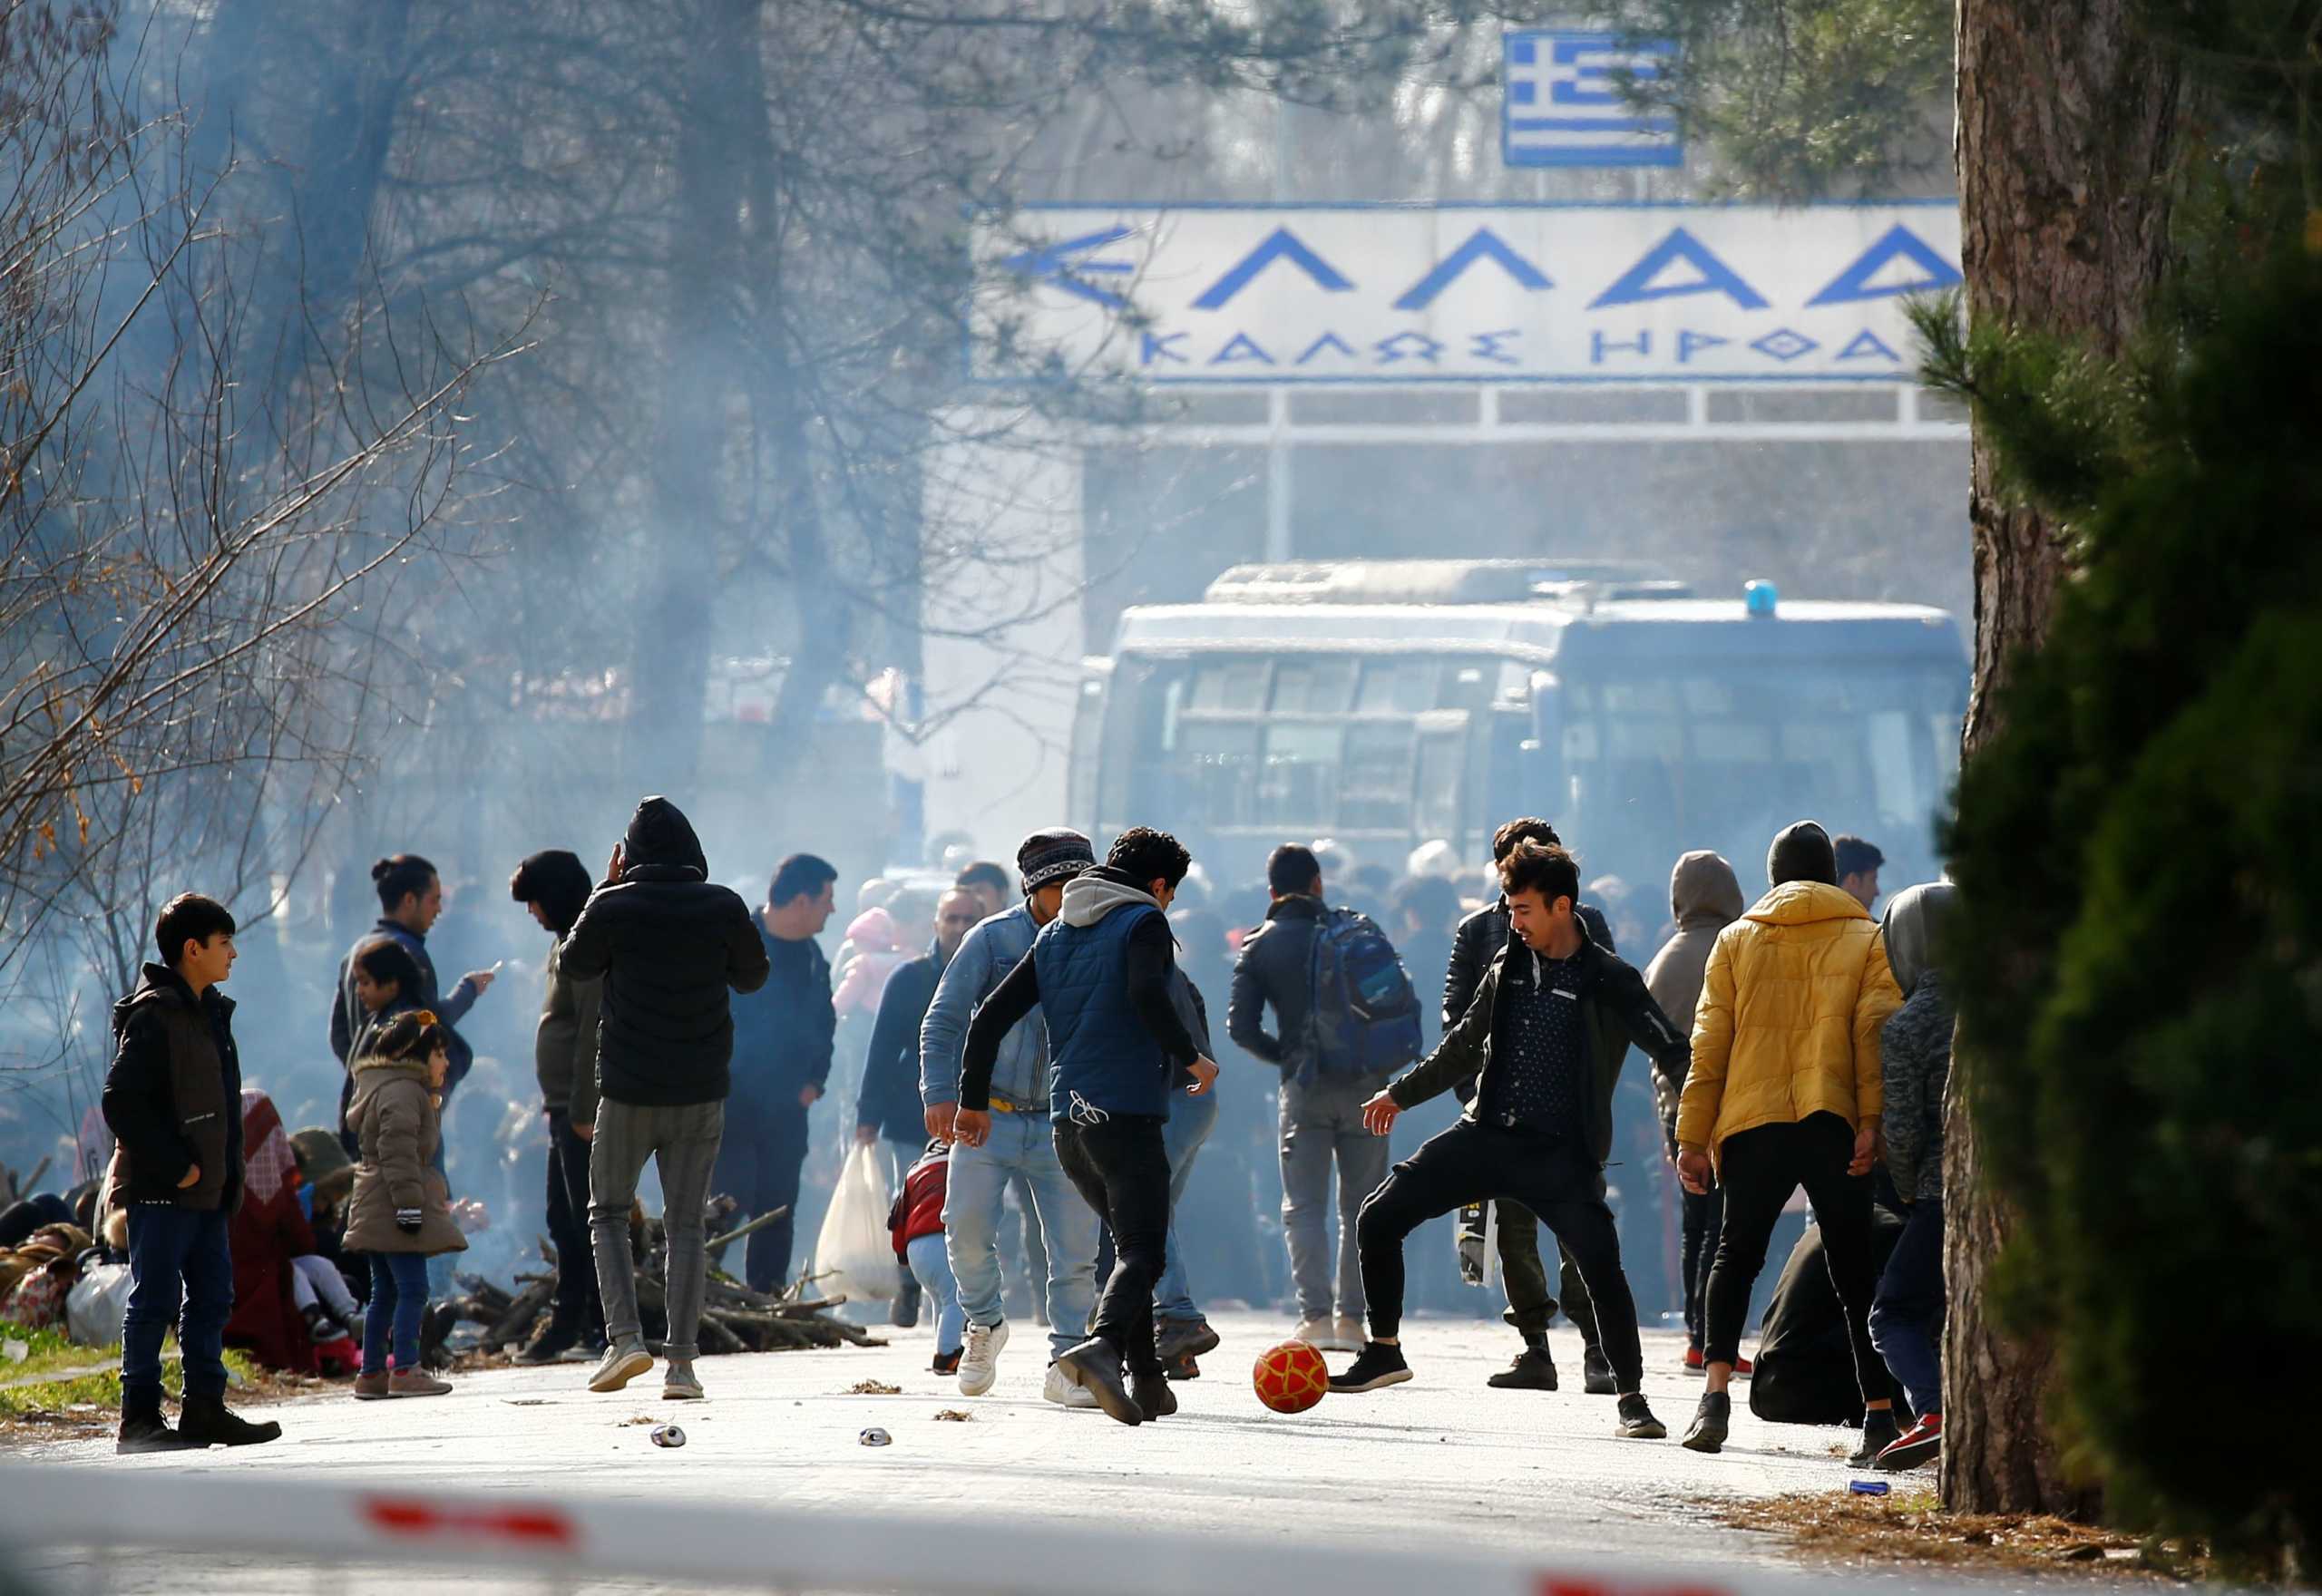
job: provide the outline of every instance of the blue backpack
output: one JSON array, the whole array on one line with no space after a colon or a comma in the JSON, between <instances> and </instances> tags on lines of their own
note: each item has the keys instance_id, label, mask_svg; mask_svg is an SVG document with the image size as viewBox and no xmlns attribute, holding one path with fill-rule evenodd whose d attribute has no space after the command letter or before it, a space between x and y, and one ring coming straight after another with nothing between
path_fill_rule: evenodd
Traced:
<instances>
[{"instance_id":1,"label":"blue backpack","mask_svg":"<svg viewBox=\"0 0 2322 1596\"><path fill-rule=\"evenodd\" d=\"M1394 949L1375 922L1361 913L1344 908L1327 910L1317 921L1312 950L1310 1023L1313 1065L1319 1075L1331 1078L1363 1077L1400 1068L1420 1057L1422 1050L1420 1010L1414 990Z\"/></svg>"}]
</instances>

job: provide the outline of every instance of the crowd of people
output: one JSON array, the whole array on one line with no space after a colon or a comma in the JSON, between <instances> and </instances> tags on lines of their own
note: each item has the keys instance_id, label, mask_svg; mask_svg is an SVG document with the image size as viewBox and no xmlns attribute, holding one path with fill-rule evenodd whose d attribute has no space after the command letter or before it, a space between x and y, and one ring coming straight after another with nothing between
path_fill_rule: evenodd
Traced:
<instances>
[{"instance_id":1,"label":"crowd of people","mask_svg":"<svg viewBox=\"0 0 2322 1596\"><path fill-rule=\"evenodd\" d=\"M835 968L817 940L836 911L837 870L808 852L782 860L758 904L714 881L691 825L668 799L647 798L601 871L559 850L524 858L509 887L550 939L534 1044L558 1294L525 1358L594 1358L590 1389L620 1390L660 1363L666 1398L702 1397L697 1341L715 1224L753 1221L737 1271L758 1292L810 1287L796 1251L811 1112L853 1051L853 1138L893 1155L898 1323L933 1318L936 1367L971 1397L993 1389L1010 1338L1009 1273L1028 1286L1048 1400L1137 1425L1176 1411L1171 1387L1216 1348L1194 1261L1224 1255L1225 1210L1203 1203L1203 1152L1221 1127L1220 1048L1275 1076L1282 1228L1298 1339L1351 1357L1331 1387L1359 1395L1413 1378L1403 1341L1408 1238L1430 1220L1458 1215L1459 1268L1478 1279L1495 1253L1518 1348L1495 1387L1556 1389L1546 1330L1559 1310L1581 1331L1585 1389L1614 1397L1617 1435L1665 1435L1643 1396L1643 1339L1605 1173L1642 1083L1623 1066L1643 1053L1671 1191L1682 1194L1684 1361L1705 1383L1683 1444L1712 1453L1724 1443L1752 1289L1783 1207L1803 1187L1865 1463L1909 1467L1940 1445L1941 1105L1951 1026L1935 962L1947 885L1910 888L1877 921L1878 851L1803 822L1775 838L1754 905L1725 859L1687 852L1671 871L1670 929L1642 971L1615 949L1650 940L1633 893L1583 877L1552 826L1531 818L1498 829L1489 876L1464 883L1431 844L1402 883L1363 879L1331 843L1284 842L1268 860L1263 905L1209 889L1175 837L1137 827L1106 850L1061 827L1025 838L1012 869L971 862L915 914L865 890ZM477 1217L445 1179L444 1112L475 1059L459 1027L497 967L442 989L425 942L444 900L434 865L402 853L374 867L381 918L345 957L327 1031L344 1071L337 1126L285 1135L269 1102L243 1089L224 984L237 955L231 914L197 895L173 900L155 928L159 960L120 1007L102 1113L117 1142L100 1210L128 1254L122 1449L253 1443L279 1433L226 1412L220 1346L239 1295L283 1295L310 1348L346 1365L362 1400L445 1392L421 1353L423 1317ZM662 1197L667 1291L639 1304L635 1210L649 1163ZM231 1231L288 1196L270 1273L241 1268ZM158 1355L172 1322L186 1354L186 1399L175 1428L162 1416ZM1394 1162L1397 1122L1442 1098L1458 1116Z\"/></svg>"}]
</instances>

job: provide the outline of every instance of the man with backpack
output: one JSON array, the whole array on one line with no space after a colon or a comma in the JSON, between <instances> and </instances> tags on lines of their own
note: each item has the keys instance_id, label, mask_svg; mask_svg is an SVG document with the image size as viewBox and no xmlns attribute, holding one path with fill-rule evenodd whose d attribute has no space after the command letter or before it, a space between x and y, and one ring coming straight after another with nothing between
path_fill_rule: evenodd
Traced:
<instances>
[{"instance_id":1,"label":"man with backpack","mask_svg":"<svg viewBox=\"0 0 2322 1596\"><path fill-rule=\"evenodd\" d=\"M1272 899L1265 922L1244 939L1234 968L1228 1015L1229 1036L1245 1052L1283 1070L1280 1148L1285 1236L1301 1316L1293 1337L1328 1350L1358 1351L1366 1304L1357 1244L1357 1220L1363 1202L1388 1177L1390 1144L1365 1130L1361 1106L1421 1052L1418 1003L1393 949L1373 921L1351 910L1325 906L1321 865L1311 848L1285 843L1269 856L1268 879ZM1338 1172L1340 1232L1335 1254L1329 1242L1327 1218L1333 1162ZM1273 1007L1276 1030L1263 1028L1265 1006Z\"/></svg>"}]
</instances>

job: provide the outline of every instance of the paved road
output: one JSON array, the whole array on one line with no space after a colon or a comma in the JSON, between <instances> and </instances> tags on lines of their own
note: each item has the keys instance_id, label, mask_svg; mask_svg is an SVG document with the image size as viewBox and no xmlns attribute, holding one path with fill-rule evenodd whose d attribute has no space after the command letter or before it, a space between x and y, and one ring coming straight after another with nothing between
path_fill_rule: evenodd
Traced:
<instances>
[{"instance_id":1,"label":"paved road","mask_svg":"<svg viewBox=\"0 0 2322 1596\"><path fill-rule=\"evenodd\" d=\"M587 1393L580 1366L471 1375L446 1398L360 1404L338 1396L278 1406L285 1440L237 1453L213 1450L193 1466L218 1471L293 1471L308 1480L394 1481L456 1501L476 1488L812 1510L882 1508L914 1519L995 1514L1023 1523L1219 1528L1281 1543L1333 1542L1402 1552L1454 1545L1706 1573L1780 1563L1777 1542L1717 1524L1714 1497L1846 1489L1845 1432L1761 1425L1743 1412L1722 1456L1612 1436L1613 1401L1580 1393L1496 1393L1483 1380L1514 1348L1509 1332L1470 1321L1413 1321L1405 1338L1416 1380L1371 1396L1332 1396L1309 1414L1285 1418L1260 1407L1246 1378L1251 1359L1288 1328L1270 1316L1233 1315L1219 1322L1226 1345L1205 1360L1207 1377L1180 1387L1182 1413L1135 1430L1040 1400L1044 1338L1022 1325L990 1396L963 1400L952 1382L928 1372L929 1332L895 1332L892 1347L705 1359L706 1404L663 1404L655 1381L610 1396ZM1647 1395L1674 1433L1691 1412L1700 1384L1680 1369L1676 1338L1649 1332ZM45 1447L38 1456L120 1476L188 1468L184 1458L114 1459L102 1443ZM681 1422L690 1445L672 1451L648 1444L649 1420ZM1570 1376L1578 1373L1577 1338L1559 1330L1554 1350ZM107 1577L108 1589L190 1589L182 1569L161 1585ZM858 1381L899 1384L898 1396L849 1395ZM890 1430L890 1447L858 1445L864 1426ZM941 1409L968 1409L971 1422L939 1422ZM404 1581L388 1587L406 1596L429 1585Z\"/></svg>"}]
</instances>

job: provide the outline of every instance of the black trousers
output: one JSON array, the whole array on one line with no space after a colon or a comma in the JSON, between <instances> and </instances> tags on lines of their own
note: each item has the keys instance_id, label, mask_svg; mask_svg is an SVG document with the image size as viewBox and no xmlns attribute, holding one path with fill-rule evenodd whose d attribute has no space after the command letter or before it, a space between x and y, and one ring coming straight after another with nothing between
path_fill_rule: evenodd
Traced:
<instances>
[{"instance_id":1,"label":"black trousers","mask_svg":"<svg viewBox=\"0 0 2322 1596\"><path fill-rule=\"evenodd\" d=\"M1682 1263L1684 1321L1692 1347L1703 1347L1706 1336L1706 1299L1709 1278L1715 1260L1722 1222L1723 1188L1713 1186L1707 1193L1697 1194L1681 1190L1683 1224Z\"/></svg>"},{"instance_id":2,"label":"black trousers","mask_svg":"<svg viewBox=\"0 0 2322 1596\"><path fill-rule=\"evenodd\" d=\"M552 1318L558 1325L601 1335L603 1314L588 1221L590 1143L574 1134L568 1112L552 1108L548 1114L550 1145L546 1172L548 1230L558 1254L558 1286Z\"/></svg>"},{"instance_id":3,"label":"black trousers","mask_svg":"<svg viewBox=\"0 0 2322 1596\"><path fill-rule=\"evenodd\" d=\"M1152 1306L1154 1288L1165 1269L1171 1210L1169 1169L1161 1117L1116 1115L1098 1124L1058 1124L1054 1128L1055 1147L1063 1171L1110 1231L1117 1256L1095 1309L1093 1332L1119 1354L1133 1375L1158 1376L1163 1369L1156 1351Z\"/></svg>"},{"instance_id":4,"label":"black trousers","mask_svg":"<svg viewBox=\"0 0 2322 1596\"><path fill-rule=\"evenodd\" d=\"M1461 1119L1398 1165L1362 1207L1358 1227L1363 1280L1374 1338L1394 1338L1399 1331L1405 1289L1403 1242L1419 1225L1471 1202L1506 1199L1521 1204L1549 1228L1585 1283L1604 1351L1624 1394L1641 1389L1642 1353L1633 1298L1622 1266L1618 1240L1600 1167L1563 1139Z\"/></svg>"},{"instance_id":5,"label":"black trousers","mask_svg":"<svg viewBox=\"0 0 2322 1596\"><path fill-rule=\"evenodd\" d=\"M776 1105L748 1105L729 1098L724 1134L712 1176L712 1193L733 1196L740 1205L738 1220L747 1220L783 1207L791 1211L746 1238L745 1282L753 1292L775 1292L788 1283L791 1275L802 1168L808 1151L808 1110L794 1099Z\"/></svg>"},{"instance_id":6,"label":"black trousers","mask_svg":"<svg viewBox=\"0 0 2322 1596\"><path fill-rule=\"evenodd\" d=\"M1550 1289L1540 1245L1538 1218L1520 1203L1504 1200L1498 1203L1498 1244L1508 1307L1507 1318L1529 1341L1544 1335L1560 1307L1556 1293ZM1585 1349L1599 1350L1602 1343L1587 1288L1568 1252L1559 1246L1559 1289L1562 1293L1564 1311L1581 1334Z\"/></svg>"},{"instance_id":7,"label":"black trousers","mask_svg":"<svg viewBox=\"0 0 2322 1596\"><path fill-rule=\"evenodd\" d=\"M1870 1342L1868 1323L1878 1274L1871 1244L1871 1182L1848 1173L1856 1134L1846 1120L1832 1113L1817 1113L1801 1121L1760 1126L1725 1138L1719 1150L1719 1180L1723 1192L1723 1221L1706 1293L1704 1358L1710 1363L1735 1361L1755 1280L1762 1268L1773 1227L1793 1192L1803 1186L1820 1228L1826 1266L1842 1305L1858 1383L1867 1403L1889 1396L1887 1367Z\"/></svg>"}]
</instances>

